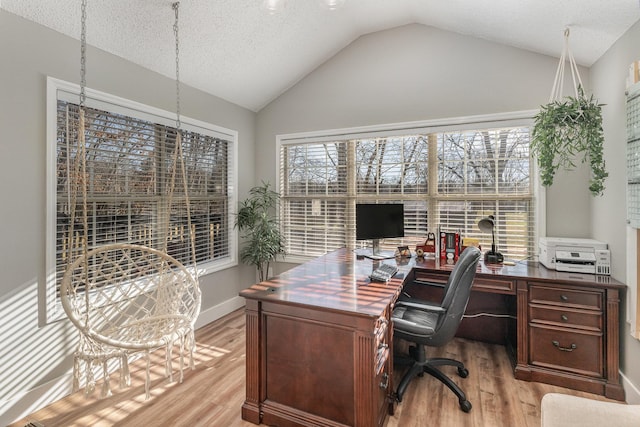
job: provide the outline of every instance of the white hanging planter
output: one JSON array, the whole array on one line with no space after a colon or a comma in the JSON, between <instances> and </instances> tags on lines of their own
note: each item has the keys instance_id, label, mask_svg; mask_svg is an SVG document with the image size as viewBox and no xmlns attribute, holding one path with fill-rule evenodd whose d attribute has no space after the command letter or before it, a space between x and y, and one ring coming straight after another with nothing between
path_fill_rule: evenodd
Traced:
<instances>
[{"instance_id":1,"label":"white hanging planter","mask_svg":"<svg viewBox=\"0 0 640 427\"><path fill-rule=\"evenodd\" d=\"M532 134L531 147L532 152L537 158L543 186L551 186L557 169L571 170L575 168L575 162L578 158L582 163L589 162L592 171L588 189L594 195L602 195L604 188L604 181L607 176L603 154L604 137L602 127L601 105L592 95L586 98L577 65L569 49L569 28L564 31L565 41L548 104L541 106L540 112L536 115ZM569 96L562 98L565 70L565 65L568 59L576 97Z\"/></svg>"}]
</instances>

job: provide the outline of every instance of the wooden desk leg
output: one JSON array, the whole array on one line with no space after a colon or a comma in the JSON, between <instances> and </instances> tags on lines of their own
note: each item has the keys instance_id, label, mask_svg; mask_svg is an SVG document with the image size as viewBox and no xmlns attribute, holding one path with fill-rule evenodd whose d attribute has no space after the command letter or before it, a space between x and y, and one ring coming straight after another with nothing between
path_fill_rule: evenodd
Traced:
<instances>
[{"instance_id":1,"label":"wooden desk leg","mask_svg":"<svg viewBox=\"0 0 640 427\"><path fill-rule=\"evenodd\" d=\"M531 381L531 371L528 364L529 340L528 335L529 331L528 324L528 285L526 281L517 281L517 333L516 364L514 375L517 379Z\"/></svg>"},{"instance_id":2,"label":"wooden desk leg","mask_svg":"<svg viewBox=\"0 0 640 427\"><path fill-rule=\"evenodd\" d=\"M259 356L260 352L260 343L259 339L260 321L259 302L251 300L247 300L245 309L246 317L246 399L242 407L241 415L244 420L257 424L261 423L260 408L260 360Z\"/></svg>"},{"instance_id":3,"label":"wooden desk leg","mask_svg":"<svg viewBox=\"0 0 640 427\"><path fill-rule=\"evenodd\" d=\"M614 399L624 401L625 397L624 390L620 384L619 365L619 292L615 289L610 289L607 291L606 332L607 341L606 344L606 368L605 377L606 381L605 390L605 396Z\"/></svg>"}]
</instances>

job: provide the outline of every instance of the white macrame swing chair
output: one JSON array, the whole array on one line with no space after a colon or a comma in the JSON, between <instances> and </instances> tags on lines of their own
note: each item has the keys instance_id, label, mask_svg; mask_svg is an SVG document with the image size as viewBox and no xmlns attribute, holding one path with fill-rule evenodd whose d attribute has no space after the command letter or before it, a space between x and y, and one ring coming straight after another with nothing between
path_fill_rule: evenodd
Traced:
<instances>
[{"instance_id":1,"label":"white macrame swing chair","mask_svg":"<svg viewBox=\"0 0 640 427\"><path fill-rule=\"evenodd\" d=\"M62 305L68 317L79 331L79 341L74 354L73 387L76 392L84 381L85 395L91 394L96 386L94 370L102 368L103 382L101 397L111 396L109 363L120 363L120 387L130 386L129 357L142 356L146 361L145 397L150 397L150 353L158 349L165 349L165 376L173 383L172 353L174 346L179 346L179 382L183 381L184 358L188 354L190 367L194 370L193 353L195 349L194 325L200 311L201 297L197 276L194 231L191 225L189 203L180 129L178 43L178 3L172 4L175 14L177 118L174 155L170 167L170 181L166 195L169 215L176 178L177 167L181 168L190 244L192 264L189 269L167 253L168 225L164 226L164 237L161 241L162 250L132 243L115 243L89 248L87 209L87 184L85 126L85 100L86 0L82 0L81 81L77 154L72 166L69 155L66 167L70 174L71 214L70 228L72 237L77 194L81 193L82 201L84 235L80 255L73 259L73 248L69 248L69 264L62 280L60 294Z\"/></svg>"}]
</instances>

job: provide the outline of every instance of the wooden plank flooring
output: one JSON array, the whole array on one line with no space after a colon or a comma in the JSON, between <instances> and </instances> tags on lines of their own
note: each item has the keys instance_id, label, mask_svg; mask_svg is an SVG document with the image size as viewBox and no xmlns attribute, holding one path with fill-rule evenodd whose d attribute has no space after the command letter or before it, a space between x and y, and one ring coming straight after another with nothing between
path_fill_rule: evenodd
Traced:
<instances>
[{"instance_id":1,"label":"wooden plank flooring","mask_svg":"<svg viewBox=\"0 0 640 427\"><path fill-rule=\"evenodd\" d=\"M198 347L195 357L196 370L185 370L184 383L169 383L163 376L163 356L160 351L153 357L151 398L144 400L144 364L142 360L134 362L131 367L132 386L125 389L118 389L118 373L112 375L113 396L105 399L86 398L81 391L58 401L9 426L22 427L31 422L48 427L90 426L95 427L110 426L135 427L147 425L162 426L250 427L255 425L241 420L240 411L245 395L245 326L244 311L240 309L196 331ZM438 381L426 375L413 381L406 392L403 402L397 406L395 415L387 419L385 427L422 427L427 426L460 427L540 427L540 400L545 393L556 392L607 400L603 397L539 383L519 381L513 377L512 369L504 347L457 338L447 346L436 350L430 349L430 355L456 358L464 361L470 373L466 379L458 379L459 385L464 389L473 405L470 413L462 412L454 395ZM446 374L456 375L455 368L451 368ZM396 384L402 373L396 372Z\"/></svg>"}]
</instances>

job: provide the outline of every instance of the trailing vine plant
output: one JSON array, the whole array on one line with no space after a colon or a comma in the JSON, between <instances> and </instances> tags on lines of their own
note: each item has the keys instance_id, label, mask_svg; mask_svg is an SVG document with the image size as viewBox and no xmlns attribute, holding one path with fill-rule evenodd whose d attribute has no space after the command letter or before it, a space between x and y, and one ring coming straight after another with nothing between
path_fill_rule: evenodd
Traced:
<instances>
[{"instance_id":1,"label":"trailing vine plant","mask_svg":"<svg viewBox=\"0 0 640 427\"><path fill-rule=\"evenodd\" d=\"M575 159L580 157L582 163L589 162L591 169L591 176L589 184L589 191L595 196L602 195L604 190L604 181L608 175L605 169L605 163L603 153L604 138L603 134L601 108L603 104L599 104L592 95L587 99L582 88L579 84L576 97L567 96L562 100L556 100L542 106L539 113L535 117L534 127L532 132L531 149L537 158L543 186L550 186L558 169L570 170L575 168Z\"/></svg>"},{"instance_id":2,"label":"trailing vine plant","mask_svg":"<svg viewBox=\"0 0 640 427\"><path fill-rule=\"evenodd\" d=\"M581 158L582 163L589 162L591 170L589 189L594 196L602 195L604 190L604 181L608 175L605 169L603 150L604 139L602 125L601 105L596 101L592 94L589 98L585 96L577 65L569 48L569 39L570 31L568 27L564 31L564 43L555 79L548 104L542 106L534 121L531 143L531 151L537 158L543 186L552 185L556 171L561 168L568 170L575 168L575 158ZM575 97L561 97L564 80L565 64L567 58L575 90Z\"/></svg>"}]
</instances>

